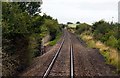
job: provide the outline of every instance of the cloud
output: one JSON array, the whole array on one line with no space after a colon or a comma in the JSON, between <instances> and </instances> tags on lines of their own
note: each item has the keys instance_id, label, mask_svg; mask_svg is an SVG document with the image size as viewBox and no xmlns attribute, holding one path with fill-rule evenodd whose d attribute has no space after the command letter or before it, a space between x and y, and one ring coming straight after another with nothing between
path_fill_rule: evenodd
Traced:
<instances>
[{"instance_id":1,"label":"cloud","mask_svg":"<svg viewBox=\"0 0 120 78\"><path fill-rule=\"evenodd\" d=\"M104 19L108 21L111 21L111 17L114 17L114 21L117 21L117 8L118 4L117 6L119 0L91 0L93 1L89 0L44 0L43 3L42 8L42 12L44 12L54 17L55 19L56 17L59 21L60 22L64 22L64 23L68 21L74 21L72 22L79 21L91 23L97 21L101 19Z\"/></svg>"}]
</instances>

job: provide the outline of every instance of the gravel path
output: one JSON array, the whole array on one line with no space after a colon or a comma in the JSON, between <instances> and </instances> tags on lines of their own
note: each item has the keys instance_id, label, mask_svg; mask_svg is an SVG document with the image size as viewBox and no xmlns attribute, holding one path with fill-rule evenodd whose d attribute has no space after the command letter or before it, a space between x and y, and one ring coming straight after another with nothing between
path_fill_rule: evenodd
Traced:
<instances>
[{"instance_id":1,"label":"gravel path","mask_svg":"<svg viewBox=\"0 0 120 78\"><path fill-rule=\"evenodd\" d=\"M57 59L56 60L56 61L49 75L50 77L57 76L57 77L64 76L65 77L66 76L70 76L70 36L68 32L66 30L65 34L66 33L65 41L63 45L59 55Z\"/></svg>"}]
</instances>

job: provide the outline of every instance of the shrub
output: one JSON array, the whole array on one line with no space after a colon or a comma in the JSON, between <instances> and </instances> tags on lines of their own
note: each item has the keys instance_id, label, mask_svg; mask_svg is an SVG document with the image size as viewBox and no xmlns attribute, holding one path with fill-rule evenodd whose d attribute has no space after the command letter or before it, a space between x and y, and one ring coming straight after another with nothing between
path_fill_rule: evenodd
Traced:
<instances>
[{"instance_id":1,"label":"shrub","mask_svg":"<svg viewBox=\"0 0 120 78\"><path fill-rule=\"evenodd\" d=\"M78 25L77 25L76 29L78 32L78 33L82 34L81 33L90 29L90 25L89 25L85 23L82 24Z\"/></svg>"},{"instance_id":2,"label":"shrub","mask_svg":"<svg viewBox=\"0 0 120 78\"><path fill-rule=\"evenodd\" d=\"M107 45L113 47L117 47L117 43L118 43L117 39L112 35L113 36L110 36L106 43Z\"/></svg>"},{"instance_id":3,"label":"shrub","mask_svg":"<svg viewBox=\"0 0 120 78\"><path fill-rule=\"evenodd\" d=\"M118 50L120 50L120 39L118 39L118 43L117 46ZM119 52L120 52L120 51L119 51Z\"/></svg>"}]
</instances>

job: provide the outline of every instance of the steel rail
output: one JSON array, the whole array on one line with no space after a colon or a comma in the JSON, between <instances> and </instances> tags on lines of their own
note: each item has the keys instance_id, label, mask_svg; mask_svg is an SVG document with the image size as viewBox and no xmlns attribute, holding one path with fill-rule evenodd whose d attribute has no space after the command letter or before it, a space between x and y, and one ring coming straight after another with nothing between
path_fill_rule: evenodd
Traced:
<instances>
[{"instance_id":1,"label":"steel rail","mask_svg":"<svg viewBox=\"0 0 120 78\"><path fill-rule=\"evenodd\" d=\"M65 40L64 37L65 37L64 35L63 40L60 46L52 60L49 66L45 72L42 78L45 78L49 75L50 71L52 68L55 62L55 61L57 58L59 54Z\"/></svg>"},{"instance_id":2,"label":"steel rail","mask_svg":"<svg viewBox=\"0 0 120 78\"><path fill-rule=\"evenodd\" d=\"M73 46L71 41L70 52L70 77L73 78L74 78L74 61L73 58L74 60L73 53Z\"/></svg>"}]
</instances>

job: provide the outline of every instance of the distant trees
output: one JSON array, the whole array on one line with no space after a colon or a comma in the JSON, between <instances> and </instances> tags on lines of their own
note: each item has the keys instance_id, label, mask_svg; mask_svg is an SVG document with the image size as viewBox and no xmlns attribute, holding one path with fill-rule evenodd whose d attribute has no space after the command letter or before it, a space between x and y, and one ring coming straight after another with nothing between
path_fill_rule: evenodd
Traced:
<instances>
[{"instance_id":1,"label":"distant trees","mask_svg":"<svg viewBox=\"0 0 120 78\"><path fill-rule=\"evenodd\" d=\"M79 26L78 24L76 28L77 32L81 34L81 33L90 29L90 25L89 25L85 23L81 23Z\"/></svg>"},{"instance_id":2,"label":"distant trees","mask_svg":"<svg viewBox=\"0 0 120 78\"><path fill-rule=\"evenodd\" d=\"M79 20L78 22L77 20L76 24L80 24Z\"/></svg>"},{"instance_id":3,"label":"distant trees","mask_svg":"<svg viewBox=\"0 0 120 78\"><path fill-rule=\"evenodd\" d=\"M62 28L64 28L68 25L62 24L60 24L61 29Z\"/></svg>"},{"instance_id":4,"label":"distant trees","mask_svg":"<svg viewBox=\"0 0 120 78\"><path fill-rule=\"evenodd\" d=\"M74 24L71 22L67 22L67 24Z\"/></svg>"}]
</instances>

